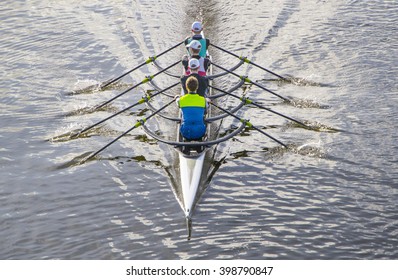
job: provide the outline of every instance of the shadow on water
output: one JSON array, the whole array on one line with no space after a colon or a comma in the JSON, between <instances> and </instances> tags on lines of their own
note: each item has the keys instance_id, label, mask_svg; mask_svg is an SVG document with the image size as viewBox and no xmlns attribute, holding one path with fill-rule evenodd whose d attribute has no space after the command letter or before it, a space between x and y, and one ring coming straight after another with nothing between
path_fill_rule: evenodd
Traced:
<instances>
[{"instance_id":1,"label":"shadow on water","mask_svg":"<svg viewBox=\"0 0 398 280\"><path fill-rule=\"evenodd\" d=\"M105 127L105 125L101 125L103 126L96 127L89 130L85 132L81 133L82 129L76 129L63 134L58 135L53 137L46 140L47 141L54 143L59 142L65 142L73 140L80 138L89 138L95 136L118 136L119 132Z\"/></svg>"},{"instance_id":2,"label":"shadow on water","mask_svg":"<svg viewBox=\"0 0 398 280\"><path fill-rule=\"evenodd\" d=\"M103 91L118 90L124 90L128 88L134 86L131 84L124 83L120 81L117 81L105 87L102 86L105 85L112 80L109 80L107 81L86 86L73 90L74 91L64 93L65 96L71 96L85 94L93 94L98 93ZM76 87L78 87L81 82L76 83Z\"/></svg>"},{"instance_id":3,"label":"shadow on water","mask_svg":"<svg viewBox=\"0 0 398 280\"><path fill-rule=\"evenodd\" d=\"M150 164L159 167L164 168L166 171L169 167L165 166L161 161L157 160L147 160L144 155L139 155L130 157L124 156L107 157L103 157L98 155L92 158L88 158L95 152L93 151L89 151L77 156L70 160L64 163L58 165L53 168L53 170L59 170L74 167L85 164L92 161L116 161L117 163L122 165L131 162L145 163L146 168Z\"/></svg>"},{"instance_id":4,"label":"shadow on water","mask_svg":"<svg viewBox=\"0 0 398 280\"><path fill-rule=\"evenodd\" d=\"M73 159L64 163L54 166L54 167L50 169L54 171L56 170L60 170L78 166L81 165L82 165L90 161L98 160L98 157L94 157L89 160L86 159L94 152L90 151L90 152L86 152L73 158Z\"/></svg>"},{"instance_id":5,"label":"shadow on water","mask_svg":"<svg viewBox=\"0 0 398 280\"><path fill-rule=\"evenodd\" d=\"M92 114L96 112L106 112L115 113L119 111L120 109L114 106L108 104L100 108L96 109L95 110L95 106L86 107L80 108L64 114L61 116L68 117L83 115L87 115Z\"/></svg>"}]
</instances>

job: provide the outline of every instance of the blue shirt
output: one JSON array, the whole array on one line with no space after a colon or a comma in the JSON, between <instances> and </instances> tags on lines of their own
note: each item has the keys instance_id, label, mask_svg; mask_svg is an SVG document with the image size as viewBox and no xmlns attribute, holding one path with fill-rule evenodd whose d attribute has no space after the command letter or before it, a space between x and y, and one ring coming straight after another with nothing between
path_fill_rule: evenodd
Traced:
<instances>
[{"instance_id":1,"label":"blue shirt","mask_svg":"<svg viewBox=\"0 0 398 280\"><path fill-rule=\"evenodd\" d=\"M188 140L198 140L204 136L206 132L206 126L204 121L204 117L206 108L206 102L205 98L195 93L190 93L181 97L178 103L182 111L182 121L180 129L182 136Z\"/></svg>"}]
</instances>

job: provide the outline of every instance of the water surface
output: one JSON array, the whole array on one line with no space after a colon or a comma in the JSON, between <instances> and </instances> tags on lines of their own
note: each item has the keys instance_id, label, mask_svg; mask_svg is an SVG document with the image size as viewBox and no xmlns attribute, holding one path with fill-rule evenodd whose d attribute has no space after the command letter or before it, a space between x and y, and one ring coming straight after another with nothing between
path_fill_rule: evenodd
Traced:
<instances>
[{"instance_id":1,"label":"water surface","mask_svg":"<svg viewBox=\"0 0 398 280\"><path fill-rule=\"evenodd\" d=\"M340 259L396 259L398 255L398 208L397 138L398 90L397 23L398 7L394 1L208 1L111 1L6 1L0 7L1 24L0 53L2 57L0 87L0 259ZM76 166L68 165L74 158L100 148L130 127L141 114L142 106L111 120L85 137L67 141L47 141L53 137L92 124L137 101L151 86L146 84L135 89L116 101L108 109L89 114L77 114L77 110L103 102L158 70L151 65L143 67L123 79L121 83L104 91L78 91L117 76L177 43L189 35L190 25L195 20L203 20L208 36L214 44L244 56L281 75L293 78L294 82L286 83L260 69L247 65L236 71L282 95L300 101L297 106L288 105L276 97L256 87L251 87L248 96L274 110L324 129L308 130L293 125L285 119L266 111L252 108L244 110L241 115L290 146L287 150L252 129L217 148L210 172L215 171L195 210L193 237L187 242L184 215L175 197L172 176L176 172L171 149L145 137L143 129L137 129L100 154L100 159ZM212 56L217 63L226 67L237 63L236 58L212 48ZM184 51L179 48L159 58L159 63L165 67L178 60ZM218 80L219 87L228 88L237 81L233 76ZM171 78L160 76L155 81L162 87L170 84ZM224 129L230 128L232 120L224 124ZM233 105L232 101L226 99L224 106Z\"/></svg>"}]
</instances>

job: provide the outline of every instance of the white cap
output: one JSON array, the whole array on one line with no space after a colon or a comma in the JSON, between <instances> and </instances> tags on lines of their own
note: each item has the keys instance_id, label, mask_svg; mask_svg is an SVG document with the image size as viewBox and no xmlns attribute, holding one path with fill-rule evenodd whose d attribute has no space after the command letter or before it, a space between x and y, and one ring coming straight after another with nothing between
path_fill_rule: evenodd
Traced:
<instances>
[{"instance_id":1,"label":"white cap","mask_svg":"<svg viewBox=\"0 0 398 280\"><path fill-rule=\"evenodd\" d=\"M198 50L200 50L202 46L200 42L196 40L192 40L187 46L187 47L192 48Z\"/></svg>"},{"instance_id":2,"label":"white cap","mask_svg":"<svg viewBox=\"0 0 398 280\"><path fill-rule=\"evenodd\" d=\"M191 69L195 69L199 68L200 64L199 60L195 58L193 58L189 60L189 68Z\"/></svg>"},{"instance_id":3,"label":"white cap","mask_svg":"<svg viewBox=\"0 0 398 280\"><path fill-rule=\"evenodd\" d=\"M193 31L197 32L202 31L203 28L201 22L196 21L196 23L195 21L192 25L192 31Z\"/></svg>"}]
</instances>

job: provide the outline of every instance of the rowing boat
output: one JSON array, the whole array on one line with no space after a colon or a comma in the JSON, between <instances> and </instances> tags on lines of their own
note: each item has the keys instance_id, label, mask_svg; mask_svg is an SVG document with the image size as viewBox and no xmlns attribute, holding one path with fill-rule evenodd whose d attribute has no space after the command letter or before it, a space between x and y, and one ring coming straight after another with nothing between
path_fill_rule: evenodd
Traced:
<instances>
[{"instance_id":1,"label":"rowing boat","mask_svg":"<svg viewBox=\"0 0 398 280\"><path fill-rule=\"evenodd\" d=\"M206 181L207 171L204 167L206 156L214 146L231 138L241 132L245 127L244 123L237 129L231 133L221 138L216 139L212 139L212 124L225 118L228 114L215 115L212 107L208 106L205 117L206 127L206 133L200 142L189 142L185 141L180 133L181 112L179 112L179 118L175 119L171 117L160 116L178 123L175 142L168 141L160 137L153 131L144 124L143 126L148 135L159 141L173 146L178 153L178 157L180 181L180 191L176 194L177 199L181 199L180 204L183 210L186 219L188 231L188 238L190 238L192 227L192 217L195 206L200 196L201 185ZM222 93L217 95L213 95L212 80L228 73L224 72L213 76L213 68L211 64L207 71L209 85L206 96L216 102L216 99L226 95L228 93ZM245 81L241 81L228 91L231 92L242 86ZM244 105L244 101L241 101L239 106L233 109L232 112L238 111ZM244 63L241 61L228 71L234 70ZM156 89L161 90L152 80L151 83ZM163 69L160 65L154 62L156 67ZM185 94L181 84L181 95ZM150 109L154 112L155 108L150 105ZM208 51L207 58L212 59ZM170 77L174 75L169 73Z\"/></svg>"},{"instance_id":2,"label":"rowing boat","mask_svg":"<svg viewBox=\"0 0 398 280\"><path fill-rule=\"evenodd\" d=\"M180 204L183 210L186 220L188 232L188 238L190 238L192 229L192 217L195 206L200 197L202 188L206 181L208 170L204 168L205 163L207 156L215 145L228 140L242 131L246 127L244 122L237 129L223 137L218 138L212 130L212 125L229 115L227 113L216 115L213 107L209 106L206 111L205 121L206 125L206 133L200 142L186 142L179 132L181 119L181 111L178 118L173 118L162 114L159 116L178 123L177 128L175 141L169 141L161 137L156 133L144 124L143 127L147 134L158 141L168 144L174 147L178 155L180 183L179 190L176 194L177 199L181 199ZM212 65L210 65L207 74L209 81L209 85L207 93L207 97L215 102L217 98L225 96L228 92L232 92L243 85L245 81L240 81L227 92L219 94L213 94L212 80L228 73L225 72L214 75ZM236 112L246 103L242 100L239 105L230 111ZM151 84L157 89L160 90L159 86L151 80ZM233 67L231 70L235 69L243 63L239 62L237 66ZM181 85L181 95L185 94ZM152 111L157 110L150 105L149 106ZM159 64L153 63L160 69L162 69ZM211 57L208 53L208 57L211 61Z\"/></svg>"},{"instance_id":3,"label":"rowing boat","mask_svg":"<svg viewBox=\"0 0 398 280\"><path fill-rule=\"evenodd\" d=\"M207 146L199 145L201 146L191 147L181 146L177 147L178 154L179 158L181 189L183 200L183 210L186 218L188 231L188 238L190 238L192 226L192 215L201 180L205 158L207 152L209 148ZM180 132L180 123L177 127L177 141L183 143L185 142ZM210 125L207 124L206 133L202 140L205 142L209 139L210 133ZM206 117L211 117L211 108L208 107L206 111ZM212 74L212 67L210 66L207 72L208 76ZM208 89L207 96L211 97L212 93L212 89ZM181 95L185 94L184 91L181 87ZM208 53L207 56L211 59ZM180 113L180 119L181 117L181 111ZM202 35L204 37L203 32Z\"/></svg>"},{"instance_id":4,"label":"rowing boat","mask_svg":"<svg viewBox=\"0 0 398 280\"><path fill-rule=\"evenodd\" d=\"M174 94L168 94L167 92L181 83L179 81L174 84L162 89L152 80L162 72L178 79L182 76L170 73L169 69L180 63L180 60L163 69L156 61L160 56L181 45L184 41L155 56L150 58L131 70L99 87L101 91L111 84L147 64L154 64L160 71L153 75L147 77L139 83L131 87L107 101L93 108L90 112L101 108L133 89L148 82L154 87L155 93L145 95L134 104L88 127L77 132L58 136L59 140L66 136L70 139L77 138L83 133L104 122L134 107L145 103L150 110L151 114L137 121L131 128L100 149L79 160L79 165L95 158L99 153L138 127L142 127L148 135L159 142L170 145L178 154L180 185L180 201L188 226L188 238L191 234L192 215L200 194L200 186L205 182L208 170L204 168L209 151L220 143L227 141L240 133L246 128L253 129L283 146L287 148L285 144L270 135L247 120L234 115L243 107L248 104L273 113L294 122L307 129L313 129L304 123L270 109L246 97L246 89L240 96L232 93L246 84L248 89L251 84L287 102L294 104L291 100L280 95L251 80L246 76L241 76L233 72L245 63L253 65L284 80L285 78L243 57L237 55L213 44L211 46L239 59L236 65L228 69L221 66L212 61L208 71L209 89L207 95L211 100L205 119L207 130L205 137L201 141L185 142L179 132L179 125L181 121L181 116L167 116L161 112L174 103ZM160 135L147 126L146 122L154 116L159 116L178 125L174 139ZM229 74L239 77L239 81L229 89L225 90L213 86L212 81L217 78ZM241 125L236 125L234 129L224 131L222 135L218 134L221 122L227 117L231 117L239 121ZM216 102L221 97L232 97L239 102L232 108L225 108ZM172 100L166 102L158 109L149 102L162 95ZM213 66L223 70L213 74ZM219 128L213 132L214 126Z\"/></svg>"},{"instance_id":5,"label":"rowing boat","mask_svg":"<svg viewBox=\"0 0 398 280\"><path fill-rule=\"evenodd\" d=\"M180 131L182 112L179 110L179 118L174 120L177 124L175 149L178 154L178 159L180 182L180 194L181 202L180 204L183 210L186 219L188 231L188 238L190 238L192 226L192 217L195 204L200 194L199 191L201 182L203 182L206 176L206 170L204 170L204 165L207 153L212 148L203 144L210 140L211 130L211 125L206 125L206 133L202 139L202 142L194 144L191 142L187 142L181 135ZM212 109L208 106L206 110L206 114L205 118L209 119L211 116ZM213 92L212 88L208 87L206 94L207 97L211 98ZM206 73L208 77L212 75L212 66L210 65ZM181 96L185 94L181 84ZM146 131L153 136L153 132L149 131L145 126ZM212 59L208 51L207 50L207 58ZM211 85L213 81L209 80L209 85ZM155 87L159 89L156 84L152 83ZM185 69L183 69L183 76L185 73ZM161 67L157 64L156 66L161 69ZM204 37L203 31L202 36Z\"/></svg>"}]
</instances>

